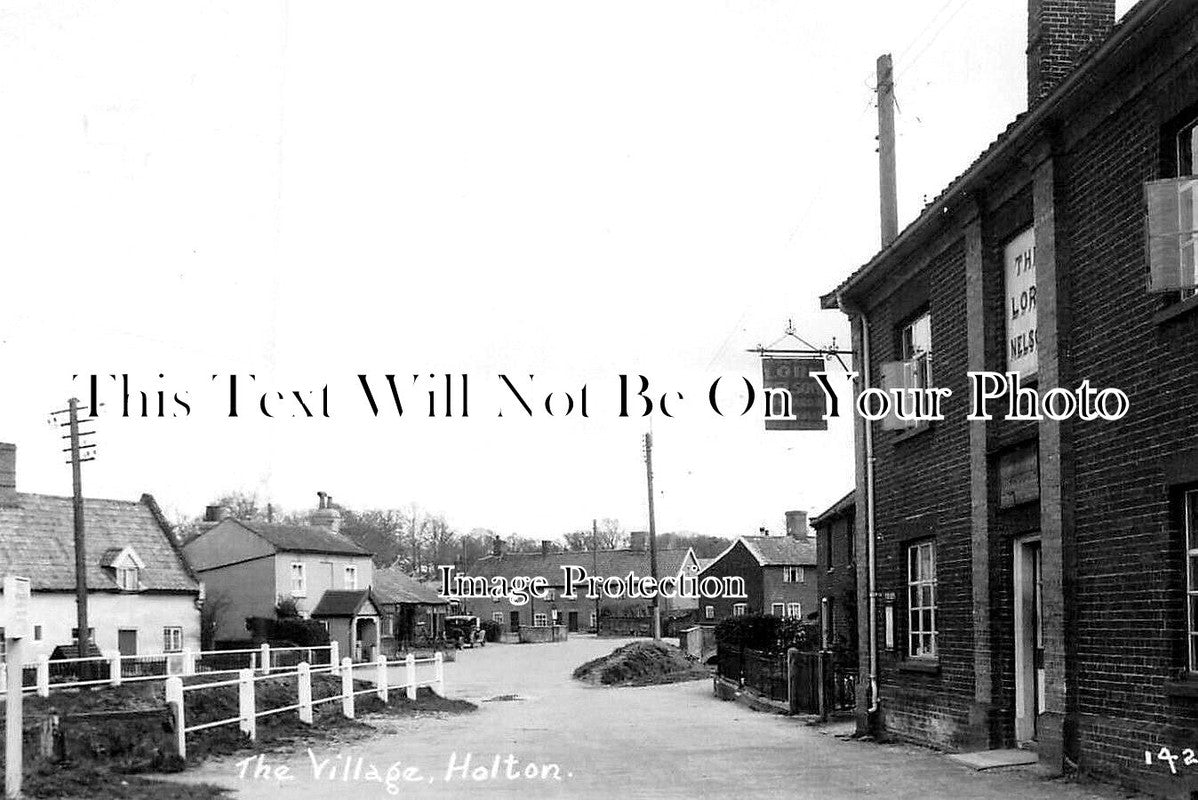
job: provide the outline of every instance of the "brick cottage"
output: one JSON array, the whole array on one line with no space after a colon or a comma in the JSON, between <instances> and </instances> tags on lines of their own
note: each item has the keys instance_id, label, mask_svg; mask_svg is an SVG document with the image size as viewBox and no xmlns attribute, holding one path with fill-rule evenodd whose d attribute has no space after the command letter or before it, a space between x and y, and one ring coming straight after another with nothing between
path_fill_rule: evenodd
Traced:
<instances>
[{"instance_id":1,"label":"brick cottage","mask_svg":"<svg viewBox=\"0 0 1198 800\"><path fill-rule=\"evenodd\" d=\"M1198 4L1188 0L1142 0L1116 26L1113 0L1031 0L1028 55L1029 108L891 243L822 300L824 308L843 310L851 321L855 362L870 387L951 387L943 421L908 424L895 419L857 425L856 538L860 651L858 723L910 740L959 751L1025 746L1053 769L1070 769L1170 796L1190 798L1198 788L1198 767L1178 765L1178 776L1154 756L1165 746L1176 752L1198 745L1198 299L1195 293L1195 164L1198 146ZM1127 392L1131 411L1120 421L967 422L968 370L1012 371L1040 390L1077 387L1084 379Z\"/></svg>"}]
</instances>

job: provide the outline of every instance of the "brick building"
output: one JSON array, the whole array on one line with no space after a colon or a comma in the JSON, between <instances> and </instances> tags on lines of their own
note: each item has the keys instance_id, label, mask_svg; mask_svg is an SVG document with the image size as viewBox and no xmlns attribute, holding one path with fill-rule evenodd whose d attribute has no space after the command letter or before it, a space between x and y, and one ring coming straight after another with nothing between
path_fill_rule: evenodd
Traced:
<instances>
[{"instance_id":1,"label":"brick building","mask_svg":"<svg viewBox=\"0 0 1198 800\"><path fill-rule=\"evenodd\" d=\"M1029 108L899 236L822 300L850 316L856 364L870 387L931 386L951 388L942 422L857 424L856 507L860 657L859 722L911 740L962 751L1021 745L1039 752L1041 762L1181 798L1198 789L1193 765L1177 774L1144 752L1193 747L1198 720L1198 606L1198 492L1198 298L1195 294L1194 175L1198 141L1198 4L1184 0L1141 0L1116 26L1113 0L1031 0L1028 52ZM1042 392L1089 381L1126 392L1131 410L1121 421L966 421L969 370L1011 371Z\"/></svg>"},{"instance_id":2,"label":"brick building","mask_svg":"<svg viewBox=\"0 0 1198 800\"><path fill-rule=\"evenodd\" d=\"M818 604L815 543L808 535L805 513L800 524L788 524L788 536L745 536L739 538L700 572L700 579L738 577L744 581L746 598L722 596L702 600L698 618L701 625L714 625L726 617L750 614L766 614L804 618L817 612ZM788 523L795 519L792 512L788 516Z\"/></svg>"},{"instance_id":3,"label":"brick building","mask_svg":"<svg viewBox=\"0 0 1198 800\"><path fill-rule=\"evenodd\" d=\"M824 648L842 647L855 655L858 646L857 625L857 572L855 539L856 494L853 490L811 521L811 525L816 532L817 554L817 588L819 600L821 643Z\"/></svg>"}]
</instances>

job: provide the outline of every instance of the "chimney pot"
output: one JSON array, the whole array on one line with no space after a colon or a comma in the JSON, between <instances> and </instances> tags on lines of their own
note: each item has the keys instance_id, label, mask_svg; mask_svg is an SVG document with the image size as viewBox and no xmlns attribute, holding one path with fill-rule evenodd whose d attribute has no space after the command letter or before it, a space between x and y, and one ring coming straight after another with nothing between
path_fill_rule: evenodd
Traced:
<instances>
[{"instance_id":1,"label":"chimney pot","mask_svg":"<svg viewBox=\"0 0 1198 800\"><path fill-rule=\"evenodd\" d=\"M226 519L229 513L229 509L223 505L213 504L206 507L204 522L209 523L218 523Z\"/></svg>"},{"instance_id":2,"label":"chimney pot","mask_svg":"<svg viewBox=\"0 0 1198 800\"><path fill-rule=\"evenodd\" d=\"M787 536L797 539L805 539L809 537L809 530L808 515L806 511L800 511L796 510L786 512L786 530Z\"/></svg>"},{"instance_id":3,"label":"chimney pot","mask_svg":"<svg viewBox=\"0 0 1198 800\"><path fill-rule=\"evenodd\" d=\"M1077 67L1085 53L1093 46L1107 37L1114 26L1116 17L1115 0L1029 0L1027 64L1028 82L1028 107L1034 106L1054 89Z\"/></svg>"}]
</instances>

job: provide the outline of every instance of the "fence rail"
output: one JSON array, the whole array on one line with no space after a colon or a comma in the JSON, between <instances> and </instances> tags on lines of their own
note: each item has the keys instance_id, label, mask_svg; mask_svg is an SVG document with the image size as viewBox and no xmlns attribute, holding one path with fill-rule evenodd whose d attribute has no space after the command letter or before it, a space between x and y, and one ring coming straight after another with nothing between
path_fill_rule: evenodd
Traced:
<instances>
[{"instance_id":1,"label":"fence rail","mask_svg":"<svg viewBox=\"0 0 1198 800\"><path fill-rule=\"evenodd\" d=\"M415 700L419 686L432 686L438 694L444 695L444 662L439 651L433 658L417 659L410 654L403 660L389 661L381 655L375 661L354 663L348 656L337 663L314 667L306 661L299 662L293 671L256 673L249 669L241 669L236 680L185 684L179 675L166 678L165 691L166 701L174 716L176 740L179 756L186 758L187 734L234 724L252 741L257 738L257 720L271 715L296 712L303 723L312 725L314 707L337 700L342 702L341 714L348 718L355 718L355 697L371 693L386 703L391 690L403 689L409 699ZM238 686L239 705L238 716L187 725L185 693L233 685ZM256 706L256 686L260 681L296 677L297 703L259 711ZM312 695L312 675L324 673L341 676L341 692L327 697L314 699ZM370 670L374 671L375 686L354 690L355 669L362 675ZM405 666L404 682L392 685L390 681L390 667ZM432 678L421 681L417 677L417 664L433 664Z\"/></svg>"},{"instance_id":2,"label":"fence rail","mask_svg":"<svg viewBox=\"0 0 1198 800\"><path fill-rule=\"evenodd\" d=\"M22 665L22 690L47 697L51 691L146 681L163 681L172 676L187 677L198 674L235 674L244 669L265 674L281 669L294 669L301 661L313 665L331 665L340 663L338 642L326 646L273 648L266 644L256 648L230 650L196 651L185 650L172 653L124 656L116 654L111 655L56 659L43 658L34 663ZM8 664L0 664L0 698L5 694Z\"/></svg>"}]
</instances>

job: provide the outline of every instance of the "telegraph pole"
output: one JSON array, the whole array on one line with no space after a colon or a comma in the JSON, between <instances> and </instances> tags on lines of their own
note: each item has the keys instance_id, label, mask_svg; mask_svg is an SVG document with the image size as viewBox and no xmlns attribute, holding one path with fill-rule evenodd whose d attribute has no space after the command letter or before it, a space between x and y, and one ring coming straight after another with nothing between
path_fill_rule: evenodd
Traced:
<instances>
[{"instance_id":1,"label":"telegraph pole","mask_svg":"<svg viewBox=\"0 0 1198 800\"><path fill-rule=\"evenodd\" d=\"M593 575L598 576L597 558L598 548L598 540L597 519L593 519L592 528ZM600 630L600 604L599 593L596 593L595 602L595 632L598 637Z\"/></svg>"},{"instance_id":2,"label":"telegraph pole","mask_svg":"<svg viewBox=\"0 0 1198 800\"><path fill-rule=\"evenodd\" d=\"M87 657L90 643L88 617L87 559L85 537L84 506L82 487L82 464L96 459L95 443L82 443L82 437L93 435L95 431L80 431L79 414L79 399L71 398L68 402L68 408L51 413L51 422L63 414L68 414L68 421L58 425L69 428L69 433L61 438L69 439L69 447L62 450L70 455L68 462L72 469L75 565L77 636L76 641L78 657Z\"/></svg>"},{"instance_id":3,"label":"telegraph pole","mask_svg":"<svg viewBox=\"0 0 1198 800\"><path fill-rule=\"evenodd\" d=\"M897 207L896 157L895 152L894 83L892 59L890 54L883 54L877 60L878 125L881 233L881 243L884 248L894 241L898 234Z\"/></svg>"},{"instance_id":4,"label":"telegraph pole","mask_svg":"<svg viewBox=\"0 0 1198 800\"><path fill-rule=\"evenodd\" d=\"M656 583L658 576L654 503L653 475L652 462L652 433L646 433L644 439L648 495L649 531L650 566L651 575ZM656 592L651 602L653 621L653 637L656 641L661 639L661 619L659 597Z\"/></svg>"}]
</instances>

